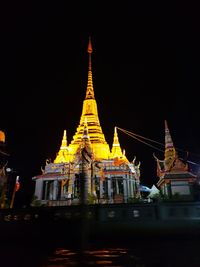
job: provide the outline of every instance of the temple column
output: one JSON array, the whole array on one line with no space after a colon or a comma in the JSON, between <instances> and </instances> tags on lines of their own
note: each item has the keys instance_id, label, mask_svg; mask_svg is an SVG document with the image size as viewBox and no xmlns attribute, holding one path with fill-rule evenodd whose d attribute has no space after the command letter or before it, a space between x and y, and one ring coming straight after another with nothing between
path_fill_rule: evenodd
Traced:
<instances>
[{"instance_id":1,"label":"temple column","mask_svg":"<svg viewBox=\"0 0 200 267\"><path fill-rule=\"evenodd\" d=\"M68 186L68 192L67 193L69 198L70 198L75 195L74 180L75 179L70 178Z\"/></svg>"},{"instance_id":2,"label":"temple column","mask_svg":"<svg viewBox=\"0 0 200 267\"><path fill-rule=\"evenodd\" d=\"M49 181L47 180L45 181L44 182L45 185L44 190L44 200L49 200L50 198L48 194Z\"/></svg>"},{"instance_id":3,"label":"temple column","mask_svg":"<svg viewBox=\"0 0 200 267\"><path fill-rule=\"evenodd\" d=\"M127 200L127 181L123 176L123 182L124 196L124 201L126 204Z\"/></svg>"},{"instance_id":4,"label":"temple column","mask_svg":"<svg viewBox=\"0 0 200 267\"><path fill-rule=\"evenodd\" d=\"M42 195L44 184L43 180L42 179L38 179L36 180L35 191L35 196L39 199L37 200L42 200Z\"/></svg>"},{"instance_id":5,"label":"temple column","mask_svg":"<svg viewBox=\"0 0 200 267\"><path fill-rule=\"evenodd\" d=\"M116 194L119 194L119 184L118 184L119 180L117 178L115 178L115 186L116 186L116 192L115 192ZM114 192L113 192L114 193Z\"/></svg>"},{"instance_id":6,"label":"temple column","mask_svg":"<svg viewBox=\"0 0 200 267\"><path fill-rule=\"evenodd\" d=\"M53 200L57 200L58 186L58 180L54 180L53 183L52 187L53 185L52 192L52 198Z\"/></svg>"},{"instance_id":7,"label":"temple column","mask_svg":"<svg viewBox=\"0 0 200 267\"><path fill-rule=\"evenodd\" d=\"M131 183L129 175L128 178L127 182L128 186L128 196L126 197L130 198L131 196Z\"/></svg>"},{"instance_id":8,"label":"temple column","mask_svg":"<svg viewBox=\"0 0 200 267\"><path fill-rule=\"evenodd\" d=\"M130 184L129 176L127 175L125 175L125 178L127 186L127 198L131 197L130 196L130 191L129 182Z\"/></svg>"},{"instance_id":9,"label":"temple column","mask_svg":"<svg viewBox=\"0 0 200 267\"><path fill-rule=\"evenodd\" d=\"M167 194L170 199L172 197L171 184L169 183L167 183Z\"/></svg>"},{"instance_id":10,"label":"temple column","mask_svg":"<svg viewBox=\"0 0 200 267\"><path fill-rule=\"evenodd\" d=\"M112 198L111 185L111 179L110 175L108 175L107 180L107 185L108 199L110 200Z\"/></svg>"},{"instance_id":11,"label":"temple column","mask_svg":"<svg viewBox=\"0 0 200 267\"><path fill-rule=\"evenodd\" d=\"M104 192L103 187L103 181L100 180L99 185L99 196L101 200L103 197Z\"/></svg>"},{"instance_id":12,"label":"temple column","mask_svg":"<svg viewBox=\"0 0 200 267\"><path fill-rule=\"evenodd\" d=\"M130 193L129 197L131 197L132 199L133 195L133 183L132 179L129 179L129 183Z\"/></svg>"}]
</instances>

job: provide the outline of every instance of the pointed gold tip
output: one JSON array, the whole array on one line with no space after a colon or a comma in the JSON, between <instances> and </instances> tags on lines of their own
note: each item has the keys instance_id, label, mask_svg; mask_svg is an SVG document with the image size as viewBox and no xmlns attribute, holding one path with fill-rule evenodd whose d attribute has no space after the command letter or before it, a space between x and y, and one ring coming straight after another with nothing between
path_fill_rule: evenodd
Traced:
<instances>
[{"instance_id":1,"label":"pointed gold tip","mask_svg":"<svg viewBox=\"0 0 200 267\"><path fill-rule=\"evenodd\" d=\"M91 54L93 52L91 40L91 37L89 37L89 40L87 52Z\"/></svg>"},{"instance_id":2,"label":"pointed gold tip","mask_svg":"<svg viewBox=\"0 0 200 267\"><path fill-rule=\"evenodd\" d=\"M168 128L167 120L164 121L165 125L165 129L169 129Z\"/></svg>"}]
</instances>

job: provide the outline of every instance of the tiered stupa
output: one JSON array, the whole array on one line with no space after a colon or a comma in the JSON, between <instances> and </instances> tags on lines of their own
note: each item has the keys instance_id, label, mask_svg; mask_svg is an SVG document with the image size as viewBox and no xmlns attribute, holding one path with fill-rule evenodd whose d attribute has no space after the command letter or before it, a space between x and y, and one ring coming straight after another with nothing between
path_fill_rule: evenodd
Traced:
<instances>
[{"instance_id":1,"label":"tiered stupa","mask_svg":"<svg viewBox=\"0 0 200 267\"><path fill-rule=\"evenodd\" d=\"M74 160L74 156L81 142L82 138L85 120L87 120L88 134L89 135L92 148L94 155L95 160L109 159L110 155L110 151L109 146L106 141L100 123L98 115L97 104L95 99L94 92L92 74L92 61L91 63L92 47L91 41L89 38L88 51L89 57L88 80L86 94L85 99L83 102L82 114L81 116L79 125L71 143L70 143L68 147L65 145L67 144L66 139L66 131L63 138L64 145L61 146L62 154L60 150L54 162L57 163L70 161Z\"/></svg>"},{"instance_id":2,"label":"tiered stupa","mask_svg":"<svg viewBox=\"0 0 200 267\"><path fill-rule=\"evenodd\" d=\"M140 197L139 188L140 178L138 174L138 166L135 166L135 161L129 162L125 154L125 150L122 151L119 141L116 126L114 130L114 136L111 151L103 133L98 116L97 104L95 99L94 92L92 74L92 46L91 39L89 39L88 50L89 60L88 75L88 79L85 100L84 98L80 121L72 141L68 146L67 137L67 130L64 130L63 137L60 148L53 163L47 162L42 174L32 178L36 182L35 191L35 196L45 204L51 205L55 205L57 200L61 206L61 200L64 206L66 204L65 199L79 199L81 172L80 168L81 164L79 154L82 145L86 129L87 127L87 134L90 144L92 152L92 161L88 170L90 174L88 179L92 179L88 183L88 193L91 194L99 200L112 202L116 199L127 202L129 198Z\"/></svg>"}]
</instances>

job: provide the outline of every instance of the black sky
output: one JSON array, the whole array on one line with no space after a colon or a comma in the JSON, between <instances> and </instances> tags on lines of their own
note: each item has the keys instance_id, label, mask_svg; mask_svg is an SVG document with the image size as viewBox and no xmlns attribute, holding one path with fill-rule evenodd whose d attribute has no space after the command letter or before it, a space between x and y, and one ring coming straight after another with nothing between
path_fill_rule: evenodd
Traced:
<instances>
[{"instance_id":1,"label":"black sky","mask_svg":"<svg viewBox=\"0 0 200 267\"><path fill-rule=\"evenodd\" d=\"M59 148L64 129L67 129L68 143L72 138L78 125L82 109L82 105L85 95L87 79L88 59L87 51L88 37L92 38L93 50L92 61L95 96L97 102L100 122L107 141L111 147L113 136L114 125L159 142L164 142L164 120L167 119L175 146L191 153L189 159L198 163L200 158L199 95L199 47L200 19L196 7L191 5L178 4L172 7L148 3L133 5L132 1L120 3L110 2L105 4L101 1L75 1L71 4L66 1L46 1L41 3L31 2L10 3L2 9L1 24L1 54L0 63L1 67L0 78L1 115L0 128L6 132L6 142L11 154L10 163L19 173L24 186L24 194L30 194L28 187L32 176L40 173L40 167L44 165L46 158L54 158ZM162 160L163 154L131 138L119 131L118 133L121 145L126 151L127 157L131 160L135 155L141 163L142 182L150 186L156 182L156 172L153 151Z\"/></svg>"}]
</instances>

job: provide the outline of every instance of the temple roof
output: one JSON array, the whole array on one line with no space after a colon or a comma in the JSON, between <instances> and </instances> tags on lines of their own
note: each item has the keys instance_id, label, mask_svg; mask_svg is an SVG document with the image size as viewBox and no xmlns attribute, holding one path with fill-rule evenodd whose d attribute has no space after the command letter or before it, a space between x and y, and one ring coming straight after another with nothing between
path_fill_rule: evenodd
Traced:
<instances>
[{"instance_id":1,"label":"temple roof","mask_svg":"<svg viewBox=\"0 0 200 267\"><path fill-rule=\"evenodd\" d=\"M188 164L186 163L178 157L178 154L174 146L170 132L168 126L167 121L165 121L165 145L164 160L159 160L159 159L155 157L157 162L157 174L159 177L163 176L164 173L168 173L170 172L174 173L177 172L188 171Z\"/></svg>"}]
</instances>

